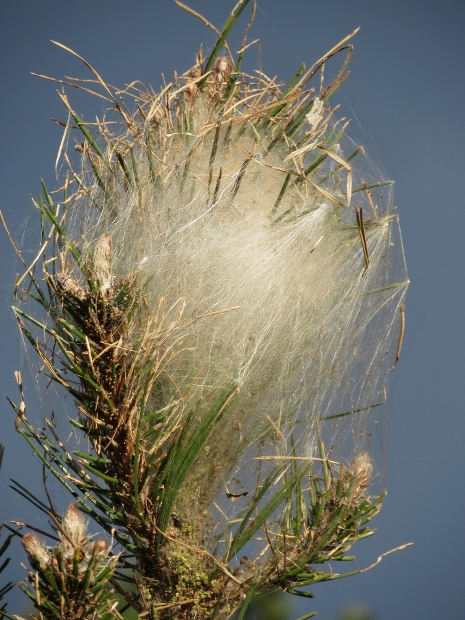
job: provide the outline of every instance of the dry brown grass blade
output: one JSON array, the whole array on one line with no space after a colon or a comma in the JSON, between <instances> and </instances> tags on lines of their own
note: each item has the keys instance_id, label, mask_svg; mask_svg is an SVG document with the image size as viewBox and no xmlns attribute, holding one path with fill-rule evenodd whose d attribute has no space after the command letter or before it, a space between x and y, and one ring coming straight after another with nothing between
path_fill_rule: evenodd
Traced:
<instances>
[{"instance_id":1,"label":"dry brown grass blade","mask_svg":"<svg viewBox=\"0 0 465 620\"><path fill-rule=\"evenodd\" d=\"M45 249L54 233L53 229L49 234L47 239L41 247L38 252L35 258L27 269L21 277L15 282L14 295L15 295L20 285L27 276L29 276L33 268L41 256L43 251Z\"/></svg>"},{"instance_id":2,"label":"dry brown grass blade","mask_svg":"<svg viewBox=\"0 0 465 620\"><path fill-rule=\"evenodd\" d=\"M249 48L255 44L260 42L260 39L256 39L242 47L241 48L237 53L239 54L244 52Z\"/></svg>"},{"instance_id":3,"label":"dry brown grass blade","mask_svg":"<svg viewBox=\"0 0 465 620\"><path fill-rule=\"evenodd\" d=\"M51 539L59 542L60 538L48 532L30 524L25 523L20 521L13 520L9 520L8 523L11 523L21 528L26 528L34 531L38 533Z\"/></svg>"},{"instance_id":4,"label":"dry brown grass blade","mask_svg":"<svg viewBox=\"0 0 465 620\"><path fill-rule=\"evenodd\" d=\"M67 125L67 123L65 123L59 120L52 117L51 120L55 123L62 127L66 127ZM76 125L69 125L69 128L74 129L78 129L80 128Z\"/></svg>"},{"instance_id":5,"label":"dry brown grass blade","mask_svg":"<svg viewBox=\"0 0 465 620\"><path fill-rule=\"evenodd\" d=\"M378 216L377 211L372 198L372 193L369 191L366 192L366 193L369 204L374 216L375 220L378 220Z\"/></svg>"},{"instance_id":6,"label":"dry brown grass blade","mask_svg":"<svg viewBox=\"0 0 465 620\"><path fill-rule=\"evenodd\" d=\"M345 207L346 205L329 192L307 177L305 177L302 173L292 170L272 165L259 160L253 159L254 163L263 166L271 168L287 174L290 174L308 183L313 187L321 194L332 202L341 207Z\"/></svg>"},{"instance_id":7,"label":"dry brown grass blade","mask_svg":"<svg viewBox=\"0 0 465 620\"><path fill-rule=\"evenodd\" d=\"M283 163L285 163L295 158L300 157L317 146L316 141L314 141L294 151L289 154L283 159Z\"/></svg>"},{"instance_id":8,"label":"dry brown grass blade","mask_svg":"<svg viewBox=\"0 0 465 620\"><path fill-rule=\"evenodd\" d=\"M238 54L242 53L246 49L255 43L260 41L261 40L257 39L246 46L246 42L248 33L255 19L257 8L257 0L253 0L252 10L250 19L245 31L242 43L241 50L239 50Z\"/></svg>"},{"instance_id":9,"label":"dry brown grass blade","mask_svg":"<svg viewBox=\"0 0 465 620\"><path fill-rule=\"evenodd\" d=\"M347 78L350 74L350 71L345 72L353 54L354 48L352 44L348 46L342 47L335 53L338 53L348 48L348 52L344 62L340 70L337 75L328 86L324 89L321 88L320 95L323 99L335 86L341 85Z\"/></svg>"},{"instance_id":10,"label":"dry brown grass blade","mask_svg":"<svg viewBox=\"0 0 465 620\"><path fill-rule=\"evenodd\" d=\"M360 30L360 25L350 34L343 39L336 45L332 48L322 57L316 62L312 66L300 79L296 85L296 87L301 87L312 78L321 65L325 63L332 56L340 51L343 46Z\"/></svg>"},{"instance_id":11,"label":"dry brown grass blade","mask_svg":"<svg viewBox=\"0 0 465 620\"><path fill-rule=\"evenodd\" d=\"M286 173L287 174L291 174L305 181L311 185L321 194L332 202L336 204L341 207L345 207L346 205L334 196L332 194L310 179L302 174L291 170L285 169L267 164L263 162L257 161L260 165L268 166L275 169Z\"/></svg>"},{"instance_id":12,"label":"dry brown grass blade","mask_svg":"<svg viewBox=\"0 0 465 620\"><path fill-rule=\"evenodd\" d=\"M154 98L152 102L148 112L145 116L147 121L151 120L156 111L159 106L163 107L162 97L168 92L172 85L172 83L167 84L163 90Z\"/></svg>"},{"instance_id":13,"label":"dry brown grass blade","mask_svg":"<svg viewBox=\"0 0 465 620\"><path fill-rule=\"evenodd\" d=\"M300 92L295 95L290 96L284 100L277 100L266 106L261 107L259 111L252 114L241 119L242 122L257 115L257 114L265 112L279 105L286 104L305 95L308 91ZM257 98L257 94L253 92L253 94L243 98L236 102L231 106L224 112L224 116L226 116L232 112L236 108L245 104L246 101ZM261 96L264 94L260 91L259 91Z\"/></svg>"},{"instance_id":14,"label":"dry brown grass blade","mask_svg":"<svg viewBox=\"0 0 465 620\"><path fill-rule=\"evenodd\" d=\"M26 269L29 274L30 272L27 264L23 258L21 252L14 242L5 221L2 211L0 209L0 219L2 223L8 237L15 251L15 252L20 259Z\"/></svg>"},{"instance_id":15,"label":"dry brown grass blade","mask_svg":"<svg viewBox=\"0 0 465 620\"><path fill-rule=\"evenodd\" d=\"M199 316L175 328L176 329L180 329L185 327L190 324L194 323L202 319L217 315L226 313L241 308L241 306L235 306L217 311L213 311Z\"/></svg>"},{"instance_id":16,"label":"dry brown grass blade","mask_svg":"<svg viewBox=\"0 0 465 620\"><path fill-rule=\"evenodd\" d=\"M72 87L85 92L109 102L109 103L114 104L114 100L110 99L99 93L73 83L32 72L31 71L31 75L38 77L45 80L50 81Z\"/></svg>"},{"instance_id":17,"label":"dry brown grass blade","mask_svg":"<svg viewBox=\"0 0 465 620\"><path fill-rule=\"evenodd\" d=\"M106 91L107 91L111 98L112 102L117 103L112 93L105 82L94 68L82 57L71 49L64 45L56 41L51 40L51 42L61 48L70 53L76 57L83 62L86 66L96 77L98 81Z\"/></svg>"},{"instance_id":18,"label":"dry brown grass blade","mask_svg":"<svg viewBox=\"0 0 465 620\"><path fill-rule=\"evenodd\" d=\"M83 62L88 69L95 75L98 81L111 98L111 102L121 115L125 121L128 128L132 128L133 123L131 118L130 120L116 99L106 83L101 77L95 69L82 57L71 49L64 45L51 39L51 42L61 48L70 53L76 57ZM78 86L79 89L83 87Z\"/></svg>"},{"instance_id":19,"label":"dry brown grass blade","mask_svg":"<svg viewBox=\"0 0 465 620\"><path fill-rule=\"evenodd\" d=\"M347 179L346 188L347 201L345 206L349 206L350 204L352 192L352 168L349 164L330 149L322 145L318 145L318 148L324 152L329 156L336 161L348 171Z\"/></svg>"},{"instance_id":20,"label":"dry brown grass blade","mask_svg":"<svg viewBox=\"0 0 465 620\"><path fill-rule=\"evenodd\" d=\"M380 555L374 563L364 569L363 568L360 572L362 573L372 569L373 568L381 562L384 557L390 554L404 549L415 544L412 542L410 542L392 549L391 550Z\"/></svg>"},{"instance_id":21,"label":"dry brown grass blade","mask_svg":"<svg viewBox=\"0 0 465 620\"><path fill-rule=\"evenodd\" d=\"M341 465L339 462L312 456L310 457L303 457L280 455L276 455L272 456L262 456L254 457L254 460L288 460L307 461L311 462L316 461L328 463L337 465Z\"/></svg>"},{"instance_id":22,"label":"dry brown grass blade","mask_svg":"<svg viewBox=\"0 0 465 620\"><path fill-rule=\"evenodd\" d=\"M255 112L241 118L233 124L235 125L239 125L257 116L265 116L264 112L265 112L276 107L282 103L288 103L304 95L304 93L299 93L299 94L292 96L281 102L277 100L271 104L266 106L260 107L260 109ZM275 117L274 121L280 117ZM258 106L260 103L260 101L257 101ZM249 106L254 108L255 106Z\"/></svg>"},{"instance_id":23,"label":"dry brown grass blade","mask_svg":"<svg viewBox=\"0 0 465 620\"><path fill-rule=\"evenodd\" d=\"M221 37L221 33L215 26L199 13L193 9L184 4L178 0L174 0L176 4L203 22L206 26L210 28L216 33L218 37ZM226 40L224 42L224 46L227 51L233 65L234 67L234 59Z\"/></svg>"},{"instance_id":24,"label":"dry brown grass blade","mask_svg":"<svg viewBox=\"0 0 465 620\"><path fill-rule=\"evenodd\" d=\"M169 98L170 102L177 98L179 94L188 89L191 85L199 83L207 78L213 71L208 72L203 74L199 77L194 79L189 77L189 82L182 87L181 87L174 92L172 94ZM167 89L172 86L170 83L167 87ZM160 98L161 97L164 91L160 94Z\"/></svg>"},{"instance_id":25,"label":"dry brown grass blade","mask_svg":"<svg viewBox=\"0 0 465 620\"><path fill-rule=\"evenodd\" d=\"M69 127L70 120L70 116L71 116L70 112L68 110L68 118L62 138L57 154L57 156L55 164L55 172L57 179L58 177L58 165L61 154L62 153Z\"/></svg>"}]
</instances>

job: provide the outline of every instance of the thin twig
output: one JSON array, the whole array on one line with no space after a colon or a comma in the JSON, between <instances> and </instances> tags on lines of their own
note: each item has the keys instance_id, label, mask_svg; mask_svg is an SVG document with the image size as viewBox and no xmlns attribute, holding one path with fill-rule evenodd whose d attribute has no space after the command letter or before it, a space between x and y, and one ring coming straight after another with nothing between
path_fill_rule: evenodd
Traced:
<instances>
[{"instance_id":1,"label":"thin twig","mask_svg":"<svg viewBox=\"0 0 465 620\"><path fill-rule=\"evenodd\" d=\"M414 544L413 542L410 542L395 548L391 550L380 555L374 563L360 571L362 573L372 569L373 568L380 563L383 558L388 555L397 551L402 550Z\"/></svg>"}]
</instances>

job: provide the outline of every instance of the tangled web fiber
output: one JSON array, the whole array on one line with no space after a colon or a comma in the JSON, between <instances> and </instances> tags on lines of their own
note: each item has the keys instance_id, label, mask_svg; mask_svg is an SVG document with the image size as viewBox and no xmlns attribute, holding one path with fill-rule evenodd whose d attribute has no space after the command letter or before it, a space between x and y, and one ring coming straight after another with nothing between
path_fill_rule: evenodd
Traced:
<instances>
[{"instance_id":1,"label":"tangled web fiber","mask_svg":"<svg viewBox=\"0 0 465 620\"><path fill-rule=\"evenodd\" d=\"M380 445L389 378L399 358L404 326L404 299L408 282L392 184L346 133L348 121L337 118L329 100L348 74L344 71L353 51L346 39L306 72L303 65L287 87L280 87L259 70L252 75L240 71L243 49L236 64L216 48L205 64L200 53L196 65L157 94L136 82L120 92L107 85L93 68L93 87L101 87L109 106L90 130L73 109L65 93L59 94L69 112L64 139L64 200L55 205L44 185L46 204L37 204L54 229L54 262L45 275L53 301L46 327L80 381L81 391L70 387L58 369L53 377L81 401L78 418L102 461L110 493L124 508L118 542L124 545L132 536L147 577L147 586L165 606L188 596L186 605L201 605L206 618L215 596L229 600L223 615L230 612L242 597L242 584L258 578L263 587L286 587L297 578L287 559L302 567L316 559L328 559L356 537L347 525L359 505L367 509L370 487L382 471L376 446ZM342 69L326 85L322 75L317 89L307 86L330 58L345 54ZM176 540L182 539L197 577L182 578ZM198 581L199 570L215 570L223 566L223 581L210 580L202 591ZM294 503L286 493L307 476L313 494L308 501L300 485ZM124 299L137 290L137 310L123 311ZM70 149L71 118L83 142ZM286 546L286 535L294 539L292 550Z\"/></svg>"}]
</instances>

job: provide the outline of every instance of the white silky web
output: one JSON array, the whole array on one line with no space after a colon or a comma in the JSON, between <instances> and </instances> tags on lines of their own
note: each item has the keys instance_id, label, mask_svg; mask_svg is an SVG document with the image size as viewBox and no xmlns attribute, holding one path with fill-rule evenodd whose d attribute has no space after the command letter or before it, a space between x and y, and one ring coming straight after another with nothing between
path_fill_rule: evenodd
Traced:
<instances>
[{"instance_id":1,"label":"white silky web","mask_svg":"<svg viewBox=\"0 0 465 620\"><path fill-rule=\"evenodd\" d=\"M393 204L392 185L372 164L366 154L330 123L298 158L303 170L317 163L306 179L291 175L286 187L286 160L292 159L294 150L284 146L266 151L270 139L265 129L251 129L221 125L200 99L191 115L194 136L173 132L162 122L151 126L153 157L164 173L155 179L146 147L147 135L132 147L140 182L137 189L108 174L105 190L80 195L68 217L68 227L91 254L93 244L105 232L112 236L114 280L135 276L144 288L147 318L163 315L167 330L174 330L164 345L170 353L149 402L152 409L162 409L178 398L183 401L186 414L200 402L204 411L232 381L241 390L205 449L177 504L191 522L195 512L213 511L219 523L234 516L263 475L271 465L292 454L297 458L319 458L318 437L322 440L335 470L379 445L390 373L396 362L403 319L403 301L408 283L397 215ZM92 206L97 202L104 207L101 213Z\"/></svg>"}]
</instances>

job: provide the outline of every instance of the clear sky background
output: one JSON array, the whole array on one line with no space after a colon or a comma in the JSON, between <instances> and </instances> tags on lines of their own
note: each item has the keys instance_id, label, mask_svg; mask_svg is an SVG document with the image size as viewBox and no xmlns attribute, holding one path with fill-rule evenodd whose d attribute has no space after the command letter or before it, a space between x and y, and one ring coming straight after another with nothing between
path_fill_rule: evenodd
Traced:
<instances>
[{"instance_id":1,"label":"clear sky background","mask_svg":"<svg viewBox=\"0 0 465 620\"><path fill-rule=\"evenodd\" d=\"M359 25L350 77L336 95L344 114L357 120L351 132L396 182L395 199L400 216L411 286L407 298L405 344L393 380L388 445L388 498L375 523L379 533L354 547L359 568L371 564L381 553L412 540L416 545L385 558L378 567L362 575L314 587L315 601L289 599L289 620L317 608L320 620L333 620L348 604L358 604L372 610L378 620L464 619L465 544L463 534L465 507L464 287L465 207L464 198L465 2L461 0L261 0L251 38L260 38L264 73L288 82L302 61L309 65ZM49 118L67 119L54 84L30 76L31 71L57 77L90 77L78 60L49 43L52 38L83 54L109 83L121 86L137 79L159 88L162 71L170 80L174 69L181 73L193 65L200 41L210 50L216 35L169 0L0 0L0 111L1 125L0 206L17 241L25 230L38 231L30 195L38 196L42 176L52 188L55 184L54 165L62 131ZM6 401L0 408L0 440L7 446L1 477L0 520L17 519L40 524L38 514L20 497L8 490L10 476L41 494L41 468L14 429L14 415ZM18 399L13 370L27 367L10 307L15 270L20 270L6 237L0 229L1 290L0 303L0 391ZM189 4L221 28L234 2L229 0L189 0ZM99 103L71 93L74 107L88 119L102 111ZM19 581L25 574L18 564L26 557L17 543L8 577ZM32 418L41 415L29 380L26 397ZM25 598L19 591L11 598L10 613L19 613ZM232 49L237 51L245 23L245 13L232 40Z\"/></svg>"}]
</instances>

